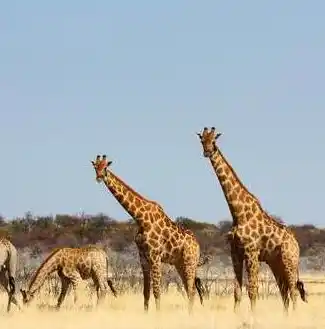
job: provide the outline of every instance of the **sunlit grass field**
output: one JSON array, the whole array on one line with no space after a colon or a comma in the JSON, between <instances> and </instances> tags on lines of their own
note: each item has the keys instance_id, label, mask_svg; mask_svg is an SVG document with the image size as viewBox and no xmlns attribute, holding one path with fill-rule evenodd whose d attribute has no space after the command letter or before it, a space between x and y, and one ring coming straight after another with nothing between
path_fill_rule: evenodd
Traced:
<instances>
[{"instance_id":1,"label":"sunlit grass field","mask_svg":"<svg viewBox=\"0 0 325 329\"><path fill-rule=\"evenodd\" d=\"M14 306L12 311L8 316L5 311L6 296L2 293L0 297L2 318L1 323L3 328L13 329L44 328L54 329L73 328L128 328L132 329L159 328L249 328L325 328L325 295L310 295L308 305L299 300L297 311L293 314L291 309L288 317L283 316L282 305L279 295L258 300L256 317L252 318L249 309L249 303L247 295L243 295L243 300L238 315L233 314L233 296L215 297L205 300L205 306L201 306L197 297L193 314L189 317L186 306L188 301L179 293L173 292L161 295L161 311L158 315L155 310L153 297L151 297L150 309L148 315L143 312L143 298L141 294L123 294L115 299L110 293L100 308L94 308L96 300L95 295L91 296L84 287L80 287L78 294L79 298L78 304L74 307L72 291L68 296L59 312L54 311L51 307L56 304L56 297L46 294L42 291L29 307L22 312L18 311ZM325 290L325 284L310 284L306 283L307 292L316 293L320 290Z\"/></svg>"}]
</instances>

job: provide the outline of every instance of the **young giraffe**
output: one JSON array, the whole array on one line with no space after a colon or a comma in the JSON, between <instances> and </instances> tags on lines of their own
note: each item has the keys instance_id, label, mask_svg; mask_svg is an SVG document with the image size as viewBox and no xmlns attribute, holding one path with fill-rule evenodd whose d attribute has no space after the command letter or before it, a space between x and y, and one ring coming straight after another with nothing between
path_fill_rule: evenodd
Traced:
<instances>
[{"instance_id":1,"label":"young giraffe","mask_svg":"<svg viewBox=\"0 0 325 329\"><path fill-rule=\"evenodd\" d=\"M307 302L303 282L299 280L299 274L298 270L300 249L297 241L294 235L286 226L281 224L269 215L262 207L258 199L251 193L248 190L240 180L232 167L224 157L216 143L221 134L212 127L210 131L205 127L202 134L198 133L203 149L203 156L209 158L213 168L218 178L230 210L233 220L232 230L229 232L228 237L231 248L231 255L235 276L235 285L234 294L235 304L234 309L237 310L241 301L243 274L243 264L245 263L248 276L248 293L251 303L251 309L255 311L256 300L258 292L258 283L259 261L262 261L268 264L274 275L282 297L285 312L288 312L289 302L289 292L293 303L293 307L295 310L297 297L297 288L303 301Z\"/></svg>"},{"instance_id":2,"label":"young giraffe","mask_svg":"<svg viewBox=\"0 0 325 329\"><path fill-rule=\"evenodd\" d=\"M59 309L65 298L70 284L72 284L74 291L74 303L77 303L77 287L80 282L87 279L92 278L96 287L97 295L97 305L102 301L106 294L109 286L115 297L117 296L116 291L113 286L112 282L108 277L108 260L106 252L101 248L94 246L85 246L78 248L57 248L47 257L32 276L26 289L20 289L23 297L23 303L28 305L32 300L35 295L35 292L40 289L48 276L55 271L57 272L61 281L61 292L58 299L56 308Z\"/></svg>"},{"instance_id":3,"label":"young giraffe","mask_svg":"<svg viewBox=\"0 0 325 329\"><path fill-rule=\"evenodd\" d=\"M2 238L0 240L0 283L8 294L7 312L9 312L11 308L11 303L15 304L20 310L20 306L15 296L16 289L16 285L15 281L17 264L17 249L8 239Z\"/></svg>"},{"instance_id":4,"label":"young giraffe","mask_svg":"<svg viewBox=\"0 0 325 329\"><path fill-rule=\"evenodd\" d=\"M112 162L107 160L105 155L101 158L98 154L95 161L91 161L96 173L96 180L99 184L102 180L108 189L122 206L134 219L138 226L138 231L136 235L135 240L139 253L140 261L143 273L144 286L143 290L144 300L144 309L147 313L149 306L150 292L152 279L153 293L155 300L156 310L160 311L160 304L161 264L166 263L174 265L183 282L189 301L188 308L190 313L192 311L195 289L196 288L200 297L201 304L203 304L202 294L203 287L200 280L196 275L196 269L209 261L209 257L200 258L200 247L198 242L192 232L181 227L172 221L166 214L160 205L156 202L146 199L139 194L108 169Z\"/></svg>"}]
</instances>

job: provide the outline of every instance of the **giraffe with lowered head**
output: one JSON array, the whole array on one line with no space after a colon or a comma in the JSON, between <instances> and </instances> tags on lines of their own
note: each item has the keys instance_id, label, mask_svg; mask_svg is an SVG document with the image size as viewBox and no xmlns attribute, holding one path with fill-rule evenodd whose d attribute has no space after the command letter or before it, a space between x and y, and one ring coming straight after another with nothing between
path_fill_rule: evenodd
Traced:
<instances>
[{"instance_id":1,"label":"giraffe with lowered head","mask_svg":"<svg viewBox=\"0 0 325 329\"><path fill-rule=\"evenodd\" d=\"M143 280L144 310L148 312L151 286L152 281L153 294L155 299L156 310L160 311L161 266L163 262L174 266L181 278L189 300L188 308L190 313L192 310L196 287L202 304L202 291L203 287L200 280L196 275L197 267L209 261L209 257L200 257L200 245L192 232L179 226L167 216L160 204L154 201L146 199L130 187L108 168L113 162L107 160L105 155L101 156L97 154L96 161L91 161L96 173L96 180L98 183L103 182L116 199L137 223L138 229L135 239L139 254L143 275Z\"/></svg>"},{"instance_id":2,"label":"giraffe with lowered head","mask_svg":"<svg viewBox=\"0 0 325 329\"><path fill-rule=\"evenodd\" d=\"M36 293L42 286L51 273L57 272L61 282L61 290L56 307L59 310L67 294L69 286L72 285L74 292L74 302L76 305L77 299L77 287L82 281L91 278L95 285L97 293L97 306L101 303L106 295L109 287L116 298L117 294L112 282L108 277L108 268L109 264L108 257L104 249L97 246L90 245L77 248L60 247L54 249L42 263L34 273L25 287L20 289L23 299L24 305L29 305L34 298Z\"/></svg>"},{"instance_id":3,"label":"giraffe with lowered head","mask_svg":"<svg viewBox=\"0 0 325 329\"><path fill-rule=\"evenodd\" d=\"M281 224L265 211L260 202L243 184L232 167L226 159L217 144L217 140L222 135L212 127L210 131L206 126L201 133L198 133L203 149L203 156L209 159L221 186L230 210L233 220L232 228L228 235L228 239L231 249L231 255L235 276L234 301L235 299L234 309L237 310L241 301L243 274L243 264L245 264L248 278L248 294L250 299L252 312L254 311L258 292L259 261L267 263L273 273L280 291L283 302L285 312L288 312L290 294L294 309L296 308L297 294L297 289L303 301L307 302L306 295L303 282L299 280L299 258L300 250L299 245L292 231L286 226Z\"/></svg>"}]
</instances>

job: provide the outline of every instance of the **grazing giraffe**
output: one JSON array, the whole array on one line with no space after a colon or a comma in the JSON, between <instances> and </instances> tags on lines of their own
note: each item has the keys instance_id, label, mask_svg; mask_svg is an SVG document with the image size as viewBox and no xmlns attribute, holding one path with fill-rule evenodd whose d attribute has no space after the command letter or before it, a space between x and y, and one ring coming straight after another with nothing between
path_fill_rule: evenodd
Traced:
<instances>
[{"instance_id":1,"label":"grazing giraffe","mask_svg":"<svg viewBox=\"0 0 325 329\"><path fill-rule=\"evenodd\" d=\"M70 284L72 284L74 291L74 302L76 305L77 299L77 288L78 284L87 279L92 278L96 288L97 294L97 305L102 301L106 294L109 286L115 297L117 296L116 291L113 286L112 282L108 277L108 260L106 252L101 248L94 246L86 246L78 248L56 248L42 263L31 278L26 289L20 289L23 297L23 303L28 305L32 300L36 291L40 289L49 275L54 272L57 272L61 281L61 290L56 307L59 310L65 298Z\"/></svg>"},{"instance_id":2,"label":"grazing giraffe","mask_svg":"<svg viewBox=\"0 0 325 329\"><path fill-rule=\"evenodd\" d=\"M15 281L17 265L17 249L8 239L2 238L0 240L0 283L8 294L7 312L9 312L11 308L11 303L15 304L20 310L20 306L15 296L16 290L16 285Z\"/></svg>"},{"instance_id":3,"label":"grazing giraffe","mask_svg":"<svg viewBox=\"0 0 325 329\"><path fill-rule=\"evenodd\" d=\"M112 163L112 161L107 161L105 154L102 158L98 154L95 161L91 161L96 173L96 181L99 183L103 181L106 186L116 199L138 224L138 230L135 239L139 254L143 275L143 280L144 310L148 312L151 286L152 281L153 294L155 299L156 311L160 310L161 263L166 263L174 266L181 278L189 300L188 307L190 313L192 310L195 292L194 285L197 290L200 297L201 304L203 304L202 294L203 288L201 281L196 275L197 267L206 263L210 260L209 256L200 258L200 247L198 242L193 233L189 230L178 225L167 216L160 204L145 198L138 193L125 183L108 168Z\"/></svg>"},{"instance_id":4,"label":"grazing giraffe","mask_svg":"<svg viewBox=\"0 0 325 329\"><path fill-rule=\"evenodd\" d=\"M233 226L227 237L231 247L231 255L235 276L234 303L234 311L238 309L241 300L243 275L243 264L245 263L248 279L248 294L250 299L252 312L254 311L258 292L259 261L267 263L273 273L280 291L286 314L289 306L289 292L295 310L298 290L303 301L307 302L303 282L299 280L299 256L300 252L299 245L292 231L287 227L277 221L263 209L260 202L243 184L232 167L225 158L216 143L221 134L212 127L210 131L205 127L202 133L198 133L203 149L203 156L209 158L223 191L233 219Z\"/></svg>"}]
</instances>

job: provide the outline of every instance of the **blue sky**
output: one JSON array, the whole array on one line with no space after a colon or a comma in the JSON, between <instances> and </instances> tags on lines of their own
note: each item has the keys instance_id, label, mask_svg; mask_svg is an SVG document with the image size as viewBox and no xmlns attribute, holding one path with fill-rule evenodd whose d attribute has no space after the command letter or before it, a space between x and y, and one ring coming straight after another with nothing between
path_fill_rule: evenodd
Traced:
<instances>
[{"instance_id":1,"label":"blue sky","mask_svg":"<svg viewBox=\"0 0 325 329\"><path fill-rule=\"evenodd\" d=\"M22 216L27 210L39 215L62 213L106 213L120 220L130 217L103 186L97 184L90 161L99 153L105 153L113 161L112 170L141 194L160 203L171 217L184 216L213 223L231 217L219 184L207 159L203 158L201 146L196 134L205 126L214 126L224 134L220 139L220 148L251 192L257 196L268 211L281 217L288 223L312 223L325 227L325 218L322 213L324 194L325 82L324 3L320 1L248 1L244 2L208 1L62 1L32 1L8 1L2 4L0 15L0 95L1 129L0 213L7 218Z\"/></svg>"}]
</instances>

